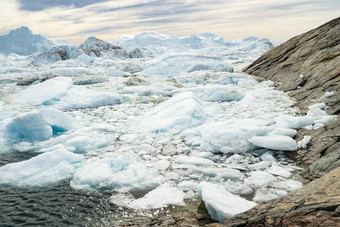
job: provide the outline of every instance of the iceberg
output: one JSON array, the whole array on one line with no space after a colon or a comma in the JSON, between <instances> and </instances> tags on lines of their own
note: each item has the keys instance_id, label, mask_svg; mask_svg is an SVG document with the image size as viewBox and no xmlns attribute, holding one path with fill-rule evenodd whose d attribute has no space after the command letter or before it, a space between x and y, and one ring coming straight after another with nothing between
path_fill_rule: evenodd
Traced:
<instances>
[{"instance_id":1,"label":"iceberg","mask_svg":"<svg viewBox=\"0 0 340 227\"><path fill-rule=\"evenodd\" d=\"M19 55L31 55L37 52L42 52L47 51L52 48L60 44L59 42L52 41L41 35L33 32L28 28L23 26L11 31L6 35L0 37L0 53L8 54L15 53Z\"/></svg>"},{"instance_id":2,"label":"iceberg","mask_svg":"<svg viewBox=\"0 0 340 227\"><path fill-rule=\"evenodd\" d=\"M191 129L186 130L182 133L186 142L194 146L199 146L203 151L207 151L215 153L242 153L248 151L250 148L250 143L247 141L252 137L257 135L263 135L267 134L269 130L267 126L268 122L263 120L247 119L232 119L227 121L221 122L207 122L198 127Z\"/></svg>"},{"instance_id":3,"label":"iceberg","mask_svg":"<svg viewBox=\"0 0 340 227\"><path fill-rule=\"evenodd\" d=\"M184 194L182 191L175 187L171 187L169 183L164 183L155 189L149 192L143 197L135 200L128 204L128 207L135 209L152 209L165 207L169 205L180 206L185 206L184 200Z\"/></svg>"},{"instance_id":4,"label":"iceberg","mask_svg":"<svg viewBox=\"0 0 340 227\"><path fill-rule=\"evenodd\" d=\"M94 190L107 189L112 190L124 187L126 191L133 189L144 189L152 187L156 185L158 180L158 175L147 167L135 153L128 153L115 157L110 157L89 159L85 162L76 170L70 183L73 188L81 190Z\"/></svg>"},{"instance_id":5,"label":"iceberg","mask_svg":"<svg viewBox=\"0 0 340 227\"><path fill-rule=\"evenodd\" d=\"M18 94L18 98L24 102L27 103L35 105L49 105L61 100L60 99L61 97L66 94L66 93L72 86L72 79L67 77L56 77L35 85L33 85L24 90Z\"/></svg>"},{"instance_id":6,"label":"iceberg","mask_svg":"<svg viewBox=\"0 0 340 227\"><path fill-rule=\"evenodd\" d=\"M56 107L64 110L80 108L93 108L101 106L119 104L121 103L121 99L119 98L117 94L94 91L85 87L73 85L71 78L67 77L56 77L35 85L33 85L22 91L18 95L19 99L26 103L34 105L53 105Z\"/></svg>"},{"instance_id":7,"label":"iceberg","mask_svg":"<svg viewBox=\"0 0 340 227\"><path fill-rule=\"evenodd\" d=\"M0 184L11 185L22 187L42 187L59 182L59 181L71 178L75 170L83 159L83 155L76 154L69 152L64 149L58 149L53 151L41 154L30 159L25 161L15 163L11 163L4 166L0 168Z\"/></svg>"},{"instance_id":8,"label":"iceberg","mask_svg":"<svg viewBox=\"0 0 340 227\"><path fill-rule=\"evenodd\" d=\"M235 215L246 211L257 205L255 202L249 201L245 199L231 193L225 189L220 185L215 184L206 182L201 182L198 187L198 194L203 200L208 211L212 219L216 221L222 222L231 217Z\"/></svg>"},{"instance_id":9,"label":"iceberg","mask_svg":"<svg viewBox=\"0 0 340 227\"><path fill-rule=\"evenodd\" d=\"M187 128L193 127L197 126L201 124L205 121L206 117L203 104L194 96L192 92L186 92L177 95L164 102L157 106L152 110L148 112L144 115L141 123L144 128L150 131L155 133L168 131L173 130L177 131L181 131Z\"/></svg>"},{"instance_id":10,"label":"iceberg","mask_svg":"<svg viewBox=\"0 0 340 227\"><path fill-rule=\"evenodd\" d=\"M183 72L192 72L206 70L211 70L225 72L233 72L233 67L226 62L221 59L221 58L205 56L195 55L171 55L167 56L158 58L152 62L145 66L144 70L139 74L143 75L150 76L173 77Z\"/></svg>"},{"instance_id":11,"label":"iceberg","mask_svg":"<svg viewBox=\"0 0 340 227\"><path fill-rule=\"evenodd\" d=\"M288 136L274 135L270 135L268 136L255 136L250 138L249 141L250 142L255 145L261 147L270 149L274 150L293 151L297 149L297 145L295 140Z\"/></svg>"},{"instance_id":12,"label":"iceberg","mask_svg":"<svg viewBox=\"0 0 340 227\"><path fill-rule=\"evenodd\" d=\"M46 140L52 137L54 133L66 131L72 128L73 121L71 117L64 113L58 110L49 108L47 109L36 110L31 112L25 113L13 118L7 125L5 129L5 137L10 140L26 140L30 141L41 140Z\"/></svg>"}]
</instances>

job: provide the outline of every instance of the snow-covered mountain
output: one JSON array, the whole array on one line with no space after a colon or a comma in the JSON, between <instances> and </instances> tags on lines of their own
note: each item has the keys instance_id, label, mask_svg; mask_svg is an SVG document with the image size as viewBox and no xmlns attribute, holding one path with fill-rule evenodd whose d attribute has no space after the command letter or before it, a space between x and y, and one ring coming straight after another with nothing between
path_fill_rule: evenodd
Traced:
<instances>
[{"instance_id":1,"label":"snow-covered mountain","mask_svg":"<svg viewBox=\"0 0 340 227\"><path fill-rule=\"evenodd\" d=\"M13 53L20 55L30 55L37 52L44 52L49 50L54 47L63 44L58 41L53 41L40 34L34 32L28 28L23 26L17 29L11 31L6 35L0 37L0 52L7 55Z\"/></svg>"},{"instance_id":2,"label":"snow-covered mountain","mask_svg":"<svg viewBox=\"0 0 340 227\"><path fill-rule=\"evenodd\" d=\"M124 48L129 51L138 48L145 48L151 52L155 55L162 54L167 51L180 52L190 49L217 48L222 48L226 47L240 50L262 52L266 51L272 48L273 44L268 39L255 37L251 37L239 40L231 40L225 39L221 36L209 33L204 33L197 35L194 34L189 36L179 37L163 34L156 32L149 31L147 32L141 32L133 36L122 36L112 42L115 45L120 46Z\"/></svg>"}]
</instances>

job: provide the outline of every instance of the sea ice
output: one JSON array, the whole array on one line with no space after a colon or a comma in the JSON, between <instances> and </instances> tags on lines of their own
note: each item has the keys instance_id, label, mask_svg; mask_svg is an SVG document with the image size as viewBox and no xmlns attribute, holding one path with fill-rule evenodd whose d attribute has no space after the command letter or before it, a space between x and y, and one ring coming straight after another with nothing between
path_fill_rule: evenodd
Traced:
<instances>
[{"instance_id":1,"label":"sea ice","mask_svg":"<svg viewBox=\"0 0 340 227\"><path fill-rule=\"evenodd\" d=\"M53 132L54 133L62 131L66 131L72 128L73 121L71 117L61 111L49 108L49 109L34 110L34 111L22 114L12 119L7 125L5 129L5 137L11 140L27 140L31 141L38 140L46 140L53 136Z\"/></svg>"},{"instance_id":2,"label":"sea ice","mask_svg":"<svg viewBox=\"0 0 340 227\"><path fill-rule=\"evenodd\" d=\"M223 86L206 86L204 87L200 87L193 89L193 92L202 100L206 101L225 102L237 101L241 100L244 96L243 94L239 92L240 89L235 86L227 86L229 87Z\"/></svg>"},{"instance_id":3,"label":"sea ice","mask_svg":"<svg viewBox=\"0 0 340 227\"><path fill-rule=\"evenodd\" d=\"M201 124L205 121L206 117L203 104L190 92L185 92L187 93L182 93L175 96L157 106L152 110L146 113L143 117L142 122L142 126L148 130L156 133L161 132L172 130L180 131L188 128L197 126Z\"/></svg>"},{"instance_id":4,"label":"sea ice","mask_svg":"<svg viewBox=\"0 0 340 227\"><path fill-rule=\"evenodd\" d=\"M265 135L268 131L267 122L262 120L248 119L232 119L227 121L221 122L209 122L205 123L198 127L184 131L183 134L186 142L194 146L199 146L202 151L207 151L216 153L220 152L231 153L242 153L247 151L250 149L248 140L253 136L258 135Z\"/></svg>"},{"instance_id":5,"label":"sea ice","mask_svg":"<svg viewBox=\"0 0 340 227\"><path fill-rule=\"evenodd\" d=\"M180 206L185 206L185 204L183 200L184 198L184 193L176 187L172 187L169 183L164 183L155 189L149 192L143 197L135 200L131 202L128 206L129 207L135 209L151 209L164 207L169 205Z\"/></svg>"},{"instance_id":6,"label":"sea ice","mask_svg":"<svg viewBox=\"0 0 340 227\"><path fill-rule=\"evenodd\" d=\"M279 163L273 162L271 166L267 171L271 174L276 176L280 176L285 178L289 178L292 174L290 171L283 167L278 164Z\"/></svg>"},{"instance_id":7,"label":"sea ice","mask_svg":"<svg viewBox=\"0 0 340 227\"><path fill-rule=\"evenodd\" d=\"M214 162L208 159L198 157L182 156L176 156L175 161L176 163L181 164L187 164L200 166L203 165L213 165L214 163Z\"/></svg>"},{"instance_id":8,"label":"sea ice","mask_svg":"<svg viewBox=\"0 0 340 227\"><path fill-rule=\"evenodd\" d=\"M33 85L29 87L23 91L18 94L19 99L26 103L32 104L35 105L40 105L42 104L47 105L52 104L55 102L60 101L61 96L65 95L68 90L72 87L72 79L67 77L56 77L35 85Z\"/></svg>"},{"instance_id":9,"label":"sea ice","mask_svg":"<svg viewBox=\"0 0 340 227\"><path fill-rule=\"evenodd\" d=\"M269 149L276 150L291 151L296 150L297 146L295 140L290 137L286 136L272 135L268 136L255 136L250 138L249 141L250 142L255 145L261 147L267 148Z\"/></svg>"},{"instance_id":10,"label":"sea ice","mask_svg":"<svg viewBox=\"0 0 340 227\"><path fill-rule=\"evenodd\" d=\"M141 73L141 75L154 76L173 77L183 72L191 72L205 70L212 70L226 72L233 72L233 67L226 62L219 58L205 56L195 55L169 55L162 58L158 58L152 62L145 66L144 70Z\"/></svg>"},{"instance_id":11,"label":"sea ice","mask_svg":"<svg viewBox=\"0 0 340 227\"><path fill-rule=\"evenodd\" d=\"M146 167L146 166L136 154L132 153L127 153L116 157L112 157L96 158L90 159L82 163L82 165L76 170L70 183L73 188L83 190L91 190L110 189L110 190L124 187L127 191L131 189L144 189L152 187L158 183L158 175L154 172Z\"/></svg>"},{"instance_id":12,"label":"sea ice","mask_svg":"<svg viewBox=\"0 0 340 227\"><path fill-rule=\"evenodd\" d=\"M263 186L267 185L277 180L277 178L273 176L273 175L263 171L254 171L249 173L249 177L245 179L245 184L248 185L253 188L259 188Z\"/></svg>"},{"instance_id":13,"label":"sea ice","mask_svg":"<svg viewBox=\"0 0 340 227\"><path fill-rule=\"evenodd\" d=\"M51 184L56 183L62 180L71 178L75 170L83 159L83 155L76 154L69 152L64 149L59 149L45 153L41 154L28 160L20 162L8 164L0 168L0 184L5 184L23 187L27 186L36 187L42 187Z\"/></svg>"},{"instance_id":14,"label":"sea ice","mask_svg":"<svg viewBox=\"0 0 340 227\"><path fill-rule=\"evenodd\" d=\"M198 187L198 193L204 202L207 209L212 219L216 221L222 222L227 219L235 215L246 211L257 205L255 202L249 201L231 193L225 189L220 185L215 184L206 182L201 182Z\"/></svg>"},{"instance_id":15,"label":"sea ice","mask_svg":"<svg viewBox=\"0 0 340 227\"><path fill-rule=\"evenodd\" d=\"M67 93L65 96L60 99L60 102L56 103L57 106L62 109L66 110L70 109L85 108L94 108L102 106L109 105L119 104L122 102L119 96L115 94L108 93L96 91L83 87L77 86L73 86Z\"/></svg>"},{"instance_id":16,"label":"sea ice","mask_svg":"<svg viewBox=\"0 0 340 227\"><path fill-rule=\"evenodd\" d=\"M253 199L253 201L254 201L258 203L263 203L271 200L283 195L287 194L287 191L281 189L271 188L259 188L261 189L257 190Z\"/></svg>"}]
</instances>

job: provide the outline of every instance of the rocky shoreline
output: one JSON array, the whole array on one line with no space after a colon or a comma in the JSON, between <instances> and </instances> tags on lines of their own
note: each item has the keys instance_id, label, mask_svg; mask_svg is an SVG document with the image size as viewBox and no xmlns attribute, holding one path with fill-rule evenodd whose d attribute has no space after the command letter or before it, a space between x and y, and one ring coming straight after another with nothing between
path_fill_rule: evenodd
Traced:
<instances>
[{"instance_id":1,"label":"rocky shoreline","mask_svg":"<svg viewBox=\"0 0 340 227\"><path fill-rule=\"evenodd\" d=\"M295 137L298 142L306 136L311 136L311 140L306 147L293 152L287 152L286 155L304 168L299 174L300 180L307 184L302 188L264 204L259 205L248 211L227 220L223 223L214 223L213 224L199 198L193 199L186 208L173 208L167 213L156 215L153 223L144 223L145 226L270 226L340 226L340 117L314 130L301 129ZM317 103L326 103L326 113L333 115L338 115L340 111L340 17L315 29L295 37L263 54L260 58L246 68L244 72L249 74L259 81L270 80L279 83L278 89L285 91L296 101L295 105L302 115L306 114L310 105Z\"/></svg>"},{"instance_id":2,"label":"rocky shoreline","mask_svg":"<svg viewBox=\"0 0 340 227\"><path fill-rule=\"evenodd\" d=\"M264 204L259 205L244 213L235 216L222 224L217 224L213 226L340 226L340 145L339 141L340 133L340 119L338 118L315 130L300 129L295 138L298 142L305 136L312 136L307 148L285 154L303 167L301 174L302 179L306 182L312 182L298 190ZM293 38L264 54L244 70L247 73L269 80L280 83L278 89L285 91L296 101L296 106L303 115L308 111L308 106L317 103L325 102L327 114L338 115L340 110L340 17L317 28Z\"/></svg>"}]
</instances>

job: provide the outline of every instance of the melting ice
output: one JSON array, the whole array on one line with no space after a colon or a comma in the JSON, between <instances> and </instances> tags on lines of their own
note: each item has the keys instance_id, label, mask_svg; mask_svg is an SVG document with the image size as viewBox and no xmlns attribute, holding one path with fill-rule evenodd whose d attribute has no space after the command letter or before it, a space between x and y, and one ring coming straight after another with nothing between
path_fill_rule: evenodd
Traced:
<instances>
[{"instance_id":1,"label":"melting ice","mask_svg":"<svg viewBox=\"0 0 340 227\"><path fill-rule=\"evenodd\" d=\"M20 187L41 187L67 179L76 190L94 191L109 190L112 194L111 203L134 209L160 208L169 205L185 206L184 199L200 195L212 218L219 221L246 210L256 205L301 187L301 183L291 178L293 174L299 168L289 163L283 152L307 147L311 137L306 136L302 141L294 141L296 130L305 127L310 131L335 118L326 114L324 103L312 105L306 116L296 116L296 110L292 108L293 103L284 92L276 91L273 82L258 83L249 76L235 72L251 62L272 46L267 39L251 38L240 40L226 40L219 36L206 33L185 37L175 37L152 32L144 32L131 37L122 37L110 44L92 37L79 47L48 42L41 35L39 45L47 44L38 53L34 43L23 52L29 56L9 55L0 55L0 137L1 152L37 152L38 155L28 160L0 167L0 183ZM131 192L144 191L145 196L136 199ZM30 40L27 29L18 30L24 34L25 40ZM254 201L246 200L240 196L247 195ZM6 49L5 54L13 53Z\"/></svg>"}]
</instances>

